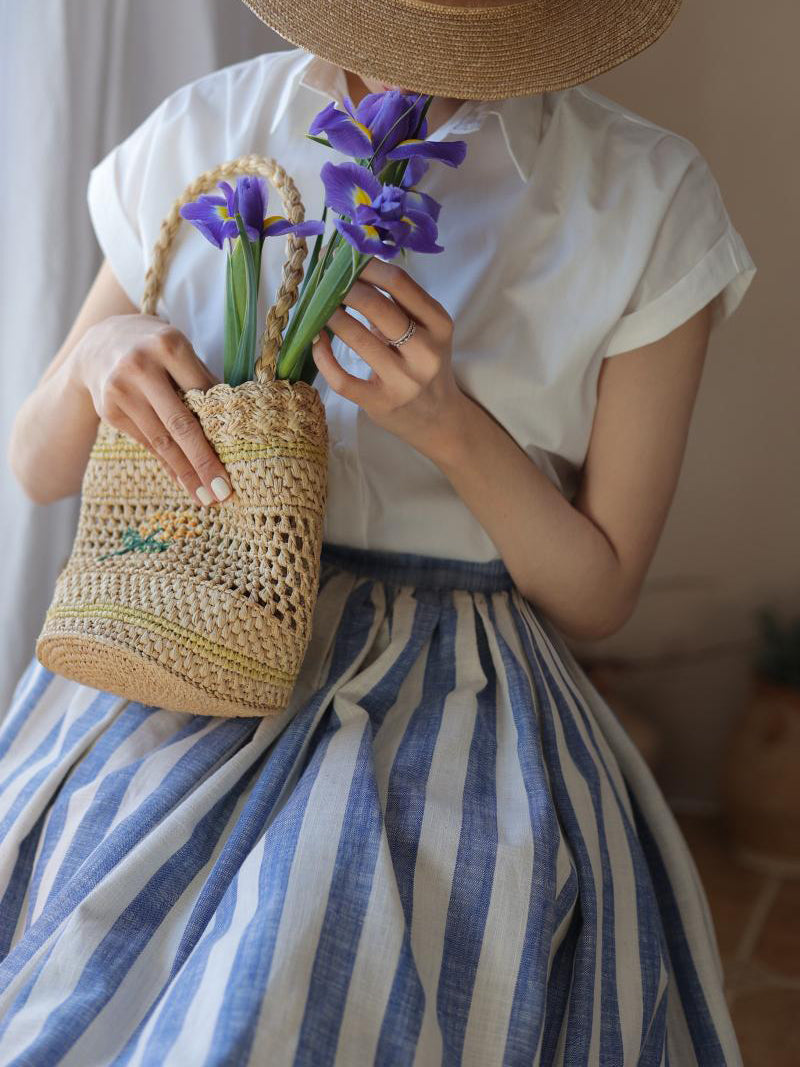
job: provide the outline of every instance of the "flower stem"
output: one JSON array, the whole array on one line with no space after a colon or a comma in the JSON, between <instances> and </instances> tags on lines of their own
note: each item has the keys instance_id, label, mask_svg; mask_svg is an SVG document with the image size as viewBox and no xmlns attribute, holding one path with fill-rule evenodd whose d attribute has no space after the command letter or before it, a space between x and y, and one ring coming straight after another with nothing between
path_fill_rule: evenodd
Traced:
<instances>
[{"instance_id":1,"label":"flower stem","mask_svg":"<svg viewBox=\"0 0 800 1067\"><path fill-rule=\"evenodd\" d=\"M319 333L372 256L359 253L349 243L342 240L338 242L329 264L304 308L292 334L282 345L275 376L295 381L303 377L305 367L310 359L310 347L312 338Z\"/></svg>"},{"instance_id":2,"label":"flower stem","mask_svg":"<svg viewBox=\"0 0 800 1067\"><path fill-rule=\"evenodd\" d=\"M244 313L242 317L242 327L236 357L229 384L236 386L252 378L256 338L258 278L256 273L254 250L245 229L241 214L237 212L235 217L239 231L245 266L246 286L246 299Z\"/></svg>"}]
</instances>

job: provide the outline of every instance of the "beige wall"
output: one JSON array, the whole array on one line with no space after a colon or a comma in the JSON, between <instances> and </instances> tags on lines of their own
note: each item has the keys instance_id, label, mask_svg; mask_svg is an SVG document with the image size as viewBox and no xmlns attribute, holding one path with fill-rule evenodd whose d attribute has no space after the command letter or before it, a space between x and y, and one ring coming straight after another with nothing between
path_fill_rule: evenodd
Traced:
<instances>
[{"instance_id":1,"label":"beige wall","mask_svg":"<svg viewBox=\"0 0 800 1067\"><path fill-rule=\"evenodd\" d=\"M581 656L617 655L634 660L618 682L620 688L662 731L665 748L658 776L674 806L712 806L718 801L717 777L726 737L748 694L754 607L769 603L788 614L800 614L800 312L800 92L797 83L800 6L793 0L687 0L665 35L643 53L588 84L646 117L689 138L706 157L716 177L729 213L759 269L739 309L712 337L677 493L637 612L621 632L604 641L574 647Z\"/></svg>"}]
</instances>

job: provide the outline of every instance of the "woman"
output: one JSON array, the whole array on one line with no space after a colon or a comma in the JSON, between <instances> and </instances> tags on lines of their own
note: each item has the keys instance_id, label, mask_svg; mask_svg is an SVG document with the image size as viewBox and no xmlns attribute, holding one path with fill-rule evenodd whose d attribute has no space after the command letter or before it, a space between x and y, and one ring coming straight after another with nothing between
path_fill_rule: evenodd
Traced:
<instances>
[{"instance_id":1,"label":"woman","mask_svg":"<svg viewBox=\"0 0 800 1067\"><path fill-rule=\"evenodd\" d=\"M433 94L431 137L464 136L470 149L461 168L432 167L419 186L442 203L440 255L370 263L313 349L331 437L329 502L313 637L291 705L280 719L223 719L144 706L67 681L31 661L0 732L0 944L0 1063L279 1064L740 1064L707 901L687 846L647 765L563 642L613 633L632 613L673 495L711 328L735 310L756 270L702 156L691 143L584 87L583 81L645 49L669 24L680 2L565 3L549 16L539 3L479 7L400 0L314 6L252 0L250 7L298 48L260 56L197 80L172 95L92 172L88 206L106 260L64 344L16 420L10 460L30 496L43 502L77 491L100 415L149 446L202 506L225 507L227 473L175 392L220 380L222 269L197 241L184 240L168 270L162 319L136 314L149 255L171 199L205 168L252 150L276 157L296 180L310 217L319 217L324 152L302 138L324 100L392 87ZM275 288L283 249L266 243L264 268Z\"/></svg>"}]
</instances>

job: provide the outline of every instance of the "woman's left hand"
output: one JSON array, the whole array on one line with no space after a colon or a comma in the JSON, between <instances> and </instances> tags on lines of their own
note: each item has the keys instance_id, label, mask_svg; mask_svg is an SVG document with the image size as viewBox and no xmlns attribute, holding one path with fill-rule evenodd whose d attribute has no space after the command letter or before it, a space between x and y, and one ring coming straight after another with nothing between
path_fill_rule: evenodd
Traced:
<instances>
[{"instance_id":1,"label":"woman's left hand","mask_svg":"<svg viewBox=\"0 0 800 1067\"><path fill-rule=\"evenodd\" d=\"M453 320L444 307L397 265L373 257L342 301L357 310L372 324L369 328L339 306L330 317L326 326L373 368L368 380L347 373L334 357L328 334L323 330L312 348L315 365L332 390L359 405L375 423L399 437L433 460L449 458L458 446L463 427L466 397L455 380L452 367ZM400 347L391 347L386 339L402 337L410 317L417 323L414 335ZM389 298L379 288L390 294Z\"/></svg>"}]
</instances>

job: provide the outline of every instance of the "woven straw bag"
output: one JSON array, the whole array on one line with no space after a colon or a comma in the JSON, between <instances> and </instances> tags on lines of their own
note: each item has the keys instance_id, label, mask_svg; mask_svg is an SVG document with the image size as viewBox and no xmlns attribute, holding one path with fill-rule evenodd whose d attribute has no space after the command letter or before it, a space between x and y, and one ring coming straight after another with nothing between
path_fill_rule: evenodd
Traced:
<instances>
[{"instance_id":1,"label":"woven straw bag","mask_svg":"<svg viewBox=\"0 0 800 1067\"><path fill-rule=\"evenodd\" d=\"M289 233L282 282L267 317L254 379L233 387L225 383L181 393L227 470L233 492L220 504L205 508L176 486L151 451L101 419L84 476L77 532L71 554L57 579L53 598L36 644L36 656L46 668L87 685L169 710L220 716L271 716L287 707L309 641L317 592L327 487L328 434L324 407L316 388L303 382L274 378L278 348L303 274L306 239ZM179 207L214 187L217 180L243 173L264 176L280 191L288 220L301 223L305 211L293 181L274 159L250 154L201 174L174 203L162 226L145 282L141 313L154 315L165 269L181 219Z\"/></svg>"}]
</instances>

